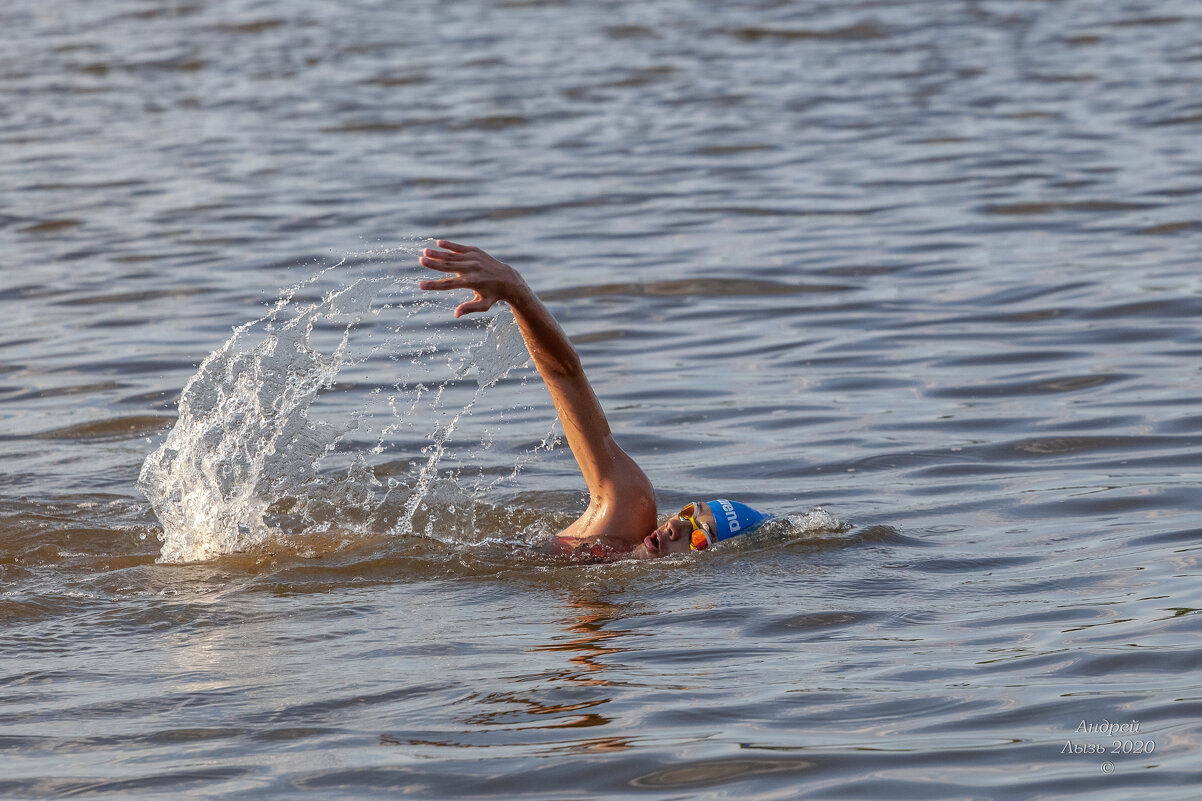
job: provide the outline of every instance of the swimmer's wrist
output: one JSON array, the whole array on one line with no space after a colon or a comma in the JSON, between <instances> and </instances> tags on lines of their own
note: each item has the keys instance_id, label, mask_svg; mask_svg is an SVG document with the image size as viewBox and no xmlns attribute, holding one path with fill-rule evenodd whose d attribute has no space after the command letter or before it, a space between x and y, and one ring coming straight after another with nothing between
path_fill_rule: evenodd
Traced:
<instances>
[{"instance_id":1,"label":"swimmer's wrist","mask_svg":"<svg viewBox=\"0 0 1202 801\"><path fill-rule=\"evenodd\" d=\"M511 292L507 293L506 302L516 310L525 311L533 307L537 306L540 302L537 296L521 276L515 272L516 283Z\"/></svg>"}]
</instances>

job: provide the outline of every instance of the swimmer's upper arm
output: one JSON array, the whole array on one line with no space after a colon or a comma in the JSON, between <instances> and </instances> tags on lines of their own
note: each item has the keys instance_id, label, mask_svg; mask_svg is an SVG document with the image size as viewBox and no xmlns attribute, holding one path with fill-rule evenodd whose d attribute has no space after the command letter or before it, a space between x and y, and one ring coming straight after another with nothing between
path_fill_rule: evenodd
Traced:
<instances>
[{"instance_id":1,"label":"swimmer's upper arm","mask_svg":"<svg viewBox=\"0 0 1202 801\"><path fill-rule=\"evenodd\" d=\"M577 367L569 371L548 374L544 376L568 441L591 493L603 496L621 492L628 486L636 487L645 483L649 489L650 483L636 463L615 441L602 407L577 359Z\"/></svg>"}]
</instances>

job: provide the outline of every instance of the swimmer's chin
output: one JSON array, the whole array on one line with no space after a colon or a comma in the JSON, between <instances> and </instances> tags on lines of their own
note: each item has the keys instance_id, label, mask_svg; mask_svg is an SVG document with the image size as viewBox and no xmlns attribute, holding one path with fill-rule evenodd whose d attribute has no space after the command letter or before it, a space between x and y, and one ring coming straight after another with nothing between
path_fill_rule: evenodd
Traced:
<instances>
[{"instance_id":1,"label":"swimmer's chin","mask_svg":"<svg viewBox=\"0 0 1202 801\"><path fill-rule=\"evenodd\" d=\"M656 559L664 554L652 552L645 543L638 543L628 554L627 558L636 559Z\"/></svg>"}]
</instances>

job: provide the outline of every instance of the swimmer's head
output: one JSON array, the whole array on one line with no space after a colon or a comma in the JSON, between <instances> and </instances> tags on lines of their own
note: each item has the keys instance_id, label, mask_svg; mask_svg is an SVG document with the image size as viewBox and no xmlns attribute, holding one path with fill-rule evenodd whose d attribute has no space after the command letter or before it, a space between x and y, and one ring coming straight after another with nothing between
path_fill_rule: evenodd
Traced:
<instances>
[{"instance_id":1,"label":"swimmer's head","mask_svg":"<svg viewBox=\"0 0 1202 801\"><path fill-rule=\"evenodd\" d=\"M744 504L724 499L717 499L702 503L691 503L645 538L640 548L650 557L660 557L672 553L702 550L720 541L755 530L772 517Z\"/></svg>"},{"instance_id":2,"label":"swimmer's head","mask_svg":"<svg viewBox=\"0 0 1202 801\"><path fill-rule=\"evenodd\" d=\"M755 530L772 517L745 504L723 499L717 499L704 503L709 511L708 517L715 521L712 530L708 530L704 527L699 527L692 532L689 546L694 550L702 550L716 542Z\"/></svg>"}]
</instances>

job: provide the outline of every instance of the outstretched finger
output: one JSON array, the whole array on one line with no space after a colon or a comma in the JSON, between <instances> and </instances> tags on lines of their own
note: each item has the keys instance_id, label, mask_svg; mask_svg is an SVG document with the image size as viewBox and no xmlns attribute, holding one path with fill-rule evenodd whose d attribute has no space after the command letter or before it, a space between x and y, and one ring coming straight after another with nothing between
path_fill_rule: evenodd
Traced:
<instances>
[{"instance_id":1,"label":"outstretched finger","mask_svg":"<svg viewBox=\"0 0 1202 801\"><path fill-rule=\"evenodd\" d=\"M431 269L446 272L453 272L458 273L462 271L463 265L441 260L427 256L424 256L419 259L419 263L423 266Z\"/></svg>"},{"instance_id":2,"label":"outstretched finger","mask_svg":"<svg viewBox=\"0 0 1202 801\"><path fill-rule=\"evenodd\" d=\"M436 240L436 245L441 248L447 249L456 253L465 253L478 251L478 248L453 242L448 240Z\"/></svg>"},{"instance_id":3,"label":"outstretched finger","mask_svg":"<svg viewBox=\"0 0 1202 801\"><path fill-rule=\"evenodd\" d=\"M424 248L422 254L427 257L450 261L469 259L475 258L475 252L468 252L460 253L430 248Z\"/></svg>"},{"instance_id":4,"label":"outstretched finger","mask_svg":"<svg viewBox=\"0 0 1202 801\"><path fill-rule=\"evenodd\" d=\"M449 290L467 288L467 284L461 277L454 277L445 279L421 281L418 287L423 290Z\"/></svg>"}]
</instances>

